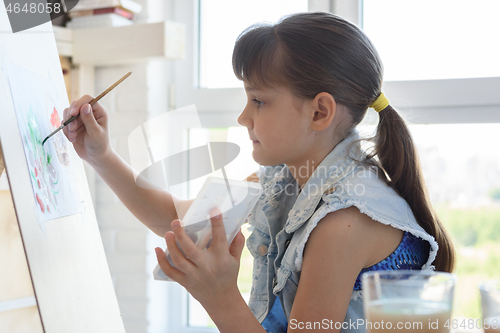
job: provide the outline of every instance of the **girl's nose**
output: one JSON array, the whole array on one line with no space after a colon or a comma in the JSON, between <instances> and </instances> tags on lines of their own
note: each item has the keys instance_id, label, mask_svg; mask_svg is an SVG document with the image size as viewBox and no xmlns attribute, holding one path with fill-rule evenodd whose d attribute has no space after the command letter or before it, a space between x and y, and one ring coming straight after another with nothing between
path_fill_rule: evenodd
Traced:
<instances>
[{"instance_id":1,"label":"girl's nose","mask_svg":"<svg viewBox=\"0 0 500 333\"><path fill-rule=\"evenodd\" d=\"M253 127L253 122L250 116L250 110L249 112L248 107L249 106L245 107L239 116L237 120L239 124L246 127L250 129Z\"/></svg>"}]
</instances>

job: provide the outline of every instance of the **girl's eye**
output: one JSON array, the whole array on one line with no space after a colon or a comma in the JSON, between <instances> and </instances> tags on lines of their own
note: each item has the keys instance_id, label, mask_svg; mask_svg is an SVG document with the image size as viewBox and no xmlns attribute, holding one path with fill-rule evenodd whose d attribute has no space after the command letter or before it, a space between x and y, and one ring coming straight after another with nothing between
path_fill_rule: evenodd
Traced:
<instances>
[{"instance_id":1,"label":"girl's eye","mask_svg":"<svg viewBox=\"0 0 500 333\"><path fill-rule=\"evenodd\" d=\"M253 102L259 107L263 105L265 103L256 99L252 99Z\"/></svg>"}]
</instances>

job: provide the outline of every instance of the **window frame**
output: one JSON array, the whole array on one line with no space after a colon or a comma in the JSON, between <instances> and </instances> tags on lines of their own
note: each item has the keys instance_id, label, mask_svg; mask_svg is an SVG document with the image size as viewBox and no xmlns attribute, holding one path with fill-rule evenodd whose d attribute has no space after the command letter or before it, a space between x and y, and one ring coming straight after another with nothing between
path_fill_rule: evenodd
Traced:
<instances>
[{"instance_id":1,"label":"window frame","mask_svg":"<svg viewBox=\"0 0 500 333\"><path fill-rule=\"evenodd\" d=\"M388 81L383 83L382 89L393 105L410 123L440 124L467 123L500 123L500 77L484 78L406 81ZM184 60L176 62L174 72L174 80L176 87L176 108L195 104L203 127L221 127L238 126L236 119L246 103L246 96L243 88L211 89L198 87L199 57L198 41L199 37L199 0L174 0L174 20L186 25L186 56ZM211 333L219 331L214 329L187 326L187 292L180 286L171 282L168 287L168 296L167 331L182 333ZM332 11L359 26L362 21L362 0L309 0L309 11ZM366 116L366 123L378 122L378 117ZM182 145L182 142L173 142L172 145Z\"/></svg>"},{"instance_id":2,"label":"window frame","mask_svg":"<svg viewBox=\"0 0 500 333\"><path fill-rule=\"evenodd\" d=\"M391 101L392 105L402 113L409 121L417 123L457 123L500 122L500 77L491 77L487 78L476 78L408 81L388 81L383 83L383 90ZM198 60L199 50L198 46L199 32L198 20L199 10L199 0L176 1L175 20L186 24L187 41L193 41L186 43L186 58L175 67L174 75L176 84L176 100L179 107L195 104L200 114L206 113L215 115L225 113L237 115L244 107L246 100L246 96L243 88L210 89L198 87ZM309 10L330 10L358 25L362 20L362 0L309 0ZM211 117L207 114L206 120Z\"/></svg>"}]
</instances>

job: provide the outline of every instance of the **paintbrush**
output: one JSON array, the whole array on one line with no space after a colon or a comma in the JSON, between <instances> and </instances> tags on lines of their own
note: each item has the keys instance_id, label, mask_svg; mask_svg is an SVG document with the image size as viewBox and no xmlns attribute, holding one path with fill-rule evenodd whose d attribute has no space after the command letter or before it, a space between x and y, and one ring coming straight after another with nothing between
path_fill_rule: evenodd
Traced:
<instances>
[{"instance_id":1,"label":"paintbrush","mask_svg":"<svg viewBox=\"0 0 500 333\"><path fill-rule=\"evenodd\" d=\"M132 72L129 72L98 96L92 100L89 104L92 106L113 89L124 80L132 74ZM71 117L63 123L54 131L43 140L42 145L52 136L76 119L77 119L80 114Z\"/></svg>"}]
</instances>

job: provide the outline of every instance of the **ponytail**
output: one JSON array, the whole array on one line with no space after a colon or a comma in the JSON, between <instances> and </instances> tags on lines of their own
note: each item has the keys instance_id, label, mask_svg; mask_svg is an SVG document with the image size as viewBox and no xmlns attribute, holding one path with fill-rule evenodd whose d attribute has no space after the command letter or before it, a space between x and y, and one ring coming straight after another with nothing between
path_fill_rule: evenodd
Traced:
<instances>
[{"instance_id":1,"label":"ponytail","mask_svg":"<svg viewBox=\"0 0 500 333\"><path fill-rule=\"evenodd\" d=\"M417 152L410 132L404 120L391 105L387 105L379 114L379 121L374 139L375 145L373 150L367 157L367 163L381 168L383 172L382 177L386 183L396 191L409 205L419 225L437 241L439 248L434 264L437 271L453 272L455 265L455 250L448 233L438 218L431 205ZM379 163L373 162L372 158L377 156Z\"/></svg>"}]
</instances>

